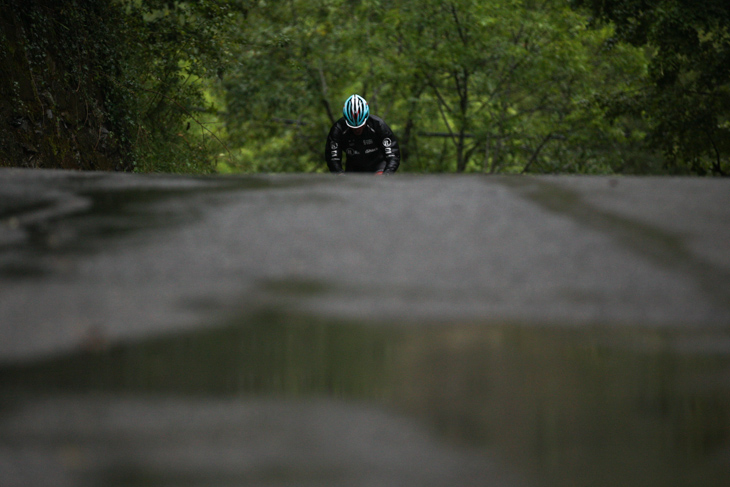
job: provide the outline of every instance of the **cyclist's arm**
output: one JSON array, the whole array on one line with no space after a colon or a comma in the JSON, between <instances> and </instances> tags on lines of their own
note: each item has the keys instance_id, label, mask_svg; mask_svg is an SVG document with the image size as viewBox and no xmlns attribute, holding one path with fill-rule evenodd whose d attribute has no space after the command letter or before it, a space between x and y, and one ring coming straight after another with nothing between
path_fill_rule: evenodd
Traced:
<instances>
[{"instance_id":1,"label":"cyclist's arm","mask_svg":"<svg viewBox=\"0 0 730 487\"><path fill-rule=\"evenodd\" d=\"M383 151L385 158L385 162L384 173L395 173L400 164L400 149L396 138L389 126L383 122L381 125L381 142Z\"/></svg>"},{"instance_id":2,"label":"cyclist's arm","mask_svg":"<svg viewBox=\"0 0 730 487\"><path fill-rule=\"evenodd\" d=\"M337 125L332 127L327 138L325 150L325 159L330 172L335 173L343 173L342 156L342 151L340 141L340 132L337 127Z\"/></svg>"}]
</instances>

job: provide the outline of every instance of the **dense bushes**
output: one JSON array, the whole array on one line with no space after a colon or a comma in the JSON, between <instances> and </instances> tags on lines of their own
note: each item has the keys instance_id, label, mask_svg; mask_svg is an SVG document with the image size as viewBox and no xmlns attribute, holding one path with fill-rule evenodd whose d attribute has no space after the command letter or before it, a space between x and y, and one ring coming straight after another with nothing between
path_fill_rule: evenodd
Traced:
<instances>
[{"instance_id":1,"label":"dense bushes","mask_svg":"<svg viewBox=\"0 0 730 487\"><path fill-rule=\"evenodd\" d=\"M225 64L224 29L235 15L227 2L204 1L191 4L157 1L65 0L0 0L0 63L3 75L0 80L0 165L57 168L186 172L211 172L210 144L220 144L205 128L205 83Z\"/></svg>"},{"instance_id":2,"label":"dense bushes","mask_svg":"<svg viewBox=\"0 0 730 487\"><path fill-rule=\"evenodd\" d=\"M404 171L439 172L630 174L730 174L730 72L728 67L730 8L722 0L694 3L681 0L662 0L656 10L639 1L532 0L398 0L291 0L285 4L257 0L0 0L0 165L13 166L204 173L224 169L251 172L323 170L323 141L345 98L355 91L368 98L372 112L385 117L401 141Z\"/></svg>"},{"instance_id":3,"label":"dense bushes","mask_svg":"<svg viewBox=\"0 0 730 487\"><path fill-rule=\"evenodd\" d=\"M125 139L129 129L121 117L113 118L111 107L123 104L124 94L115 87L112 77L118 69L118 12L102 2L81 0L74 2L3 0L0 24L0 63L3 75L0 79L0 110L1 164L8 166L130 170L133 162L129 157L129 145Z\"/></svg>"}]
</instances>

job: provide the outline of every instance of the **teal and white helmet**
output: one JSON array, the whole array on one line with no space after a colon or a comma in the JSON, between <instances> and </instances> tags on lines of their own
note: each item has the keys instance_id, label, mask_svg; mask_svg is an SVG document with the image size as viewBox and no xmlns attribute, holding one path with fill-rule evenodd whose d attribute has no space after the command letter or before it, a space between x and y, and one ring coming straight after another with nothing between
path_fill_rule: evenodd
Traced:
<instances>
[{"instance_id":1,"label":"teal and white helmet","mask_svg":"<svg viewBox=\"0 0 730 487\"><path fill-rule=\"evenodd\" d=\"M352 94L346 101L343 108L343 113L347 126L354 128L362 127L366 123L369 116L369 108L368 104L364 98L357 94Z\"/></svg>"}]
</instances>

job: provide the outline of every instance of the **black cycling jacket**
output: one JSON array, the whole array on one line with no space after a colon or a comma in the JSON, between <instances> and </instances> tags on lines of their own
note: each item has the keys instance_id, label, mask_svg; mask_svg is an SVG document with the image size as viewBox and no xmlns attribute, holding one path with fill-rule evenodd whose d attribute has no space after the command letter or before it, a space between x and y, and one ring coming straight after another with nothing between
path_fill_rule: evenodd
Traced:
<instances>
[{"instance_id":1,"label":"black cycling jacket","mask_svg":"<svg viewBox=\"0 0 730 487\"><path fill-rule=\"evenodd\" d=\"M340 118L332 127L327 138L325 153L325 157L329 170L334 173L343 172L342 156L343 152L348 155L345 167L345 172L372 172L383 171L387 173L394 173L400 165L400 153L397 141L392 131L382 119L374 115L370 115L362 132L359 136L354 134L353 129L347 126L344 118Z\"/></svg>"}]
</instances>

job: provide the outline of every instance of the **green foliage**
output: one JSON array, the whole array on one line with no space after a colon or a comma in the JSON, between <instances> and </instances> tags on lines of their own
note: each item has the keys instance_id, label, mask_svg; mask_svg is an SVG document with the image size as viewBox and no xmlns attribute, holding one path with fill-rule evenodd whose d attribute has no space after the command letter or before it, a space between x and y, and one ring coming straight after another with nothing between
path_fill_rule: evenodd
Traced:
<instances>
[{"instance_id":1,"label":"green foliage","mask_svg":"<svg viewBox=\"0 0 730 487\"><path fill-rule=\"evenodd\" d=\"M730 175L730 17L730 3L724 0L709 0L698 2L687 0L662 0L650 3L640 0L573 0L575 6L588 8L599 21L610 22L617 27L614 42L625 42L637 46L646 46L651 55L649 74L651 83L646 89L628 96L624 95L605 100L615 114L631 114L645 119L649 125L651 143L663 151L666 158L665 171L678 174L705 174Z\"/></svg>"},{"instance_id":2,"label":"green foliage","mask_svg":"<svg viewBox=\"0 0 730 487\"><path fill-rule=\"evenodd\" d=\"M216 76L230 63L227 30L245 10L244 3L221 0L205 0L193 2L149 0L0 0L2 12L0 61L4 75L0 83L0 112L15 128L0 130L3 164L45 167L181 172L208 172L212 170L211 151L219 152L223 146L208 125L215 110L204 96Z\"/></svg>"},{"instance_id":3,"label":"green foliage","mask_svg":"<svg viewBox=\"0 0 730 487\"><path fill-rule=\"evenodd\" d=\"M212 0L195 2L152 0L127 0L121 3L125 11L125 22L121 29L124 42L120 49L124 54L121 64L122 77L117 78L116 82L133 102L127 116L133 131L129 138L138 160L137 170L175 172L209 172L213 170L212 154L227 149L211 127L217 110L211 98L205 96L214 82L231 62L229 28L237 17L246 14L242 3Z\"/></svg>"},{"instance_id":4,"label":"green foliage","mask_svg":"<svg viewBox=\"0 0 730 487\"><path fill-rule=\"evenodd\" d=\"M663 0L650 6L644 0L493 0L487 3L476 0L290 0L284 3L261 0L1 0L0 64L7 75L0 80L0 115L15 128L0 130L3 161L23 160L22 165L198 173L218 170L251 172L324 171L324 139L348 95L357 92L369 101L372 112L386 119L400 140L403 159L401 170L418 172L708 174L730 173L730 9L724 1Z\"/></svg>"},{"instance_id":5,"label":"green foliage","mask_svg":"<svg viewBox=\"0 0 730 487\"><path fill-rule=\"evenodd\" d=\"M446 3L432 2L424 9L424 2L414 2L413 10L419 13L409 18L399 41L410 44L404 57L414 63L414 69L424 79L425 89L420 101L438 109L428 116L434 129L441 129L454 148L454 169L458 171L473 170L496 172L560 171L566 164L574 164L574 170L582 172L585 168L575 167L576 150L583 150L590 137L584 133L585 119L597 121L600 117L591 101L601 82L595 71L601 68L601 59L594 57L597 41L585 33L583 19L564 10L544 4L533 8L522 2L503 1L486 4L468 1Z\"/></svg>"},{"instance_id":6,"label":"green foliage","mask_svg":"<svg viewBox=\"0 0 730 487\"><path fill-rule=\"evenodd\" d=\"M284 8L277 3L260 2L251 12L237 42L236 60L224 81L227 110L224 117L231 144L253 150L255 158L238 158L238 166L245 171L293 171L312 170L321 166L324 139L331 124L340 116L341 93L351 90L362 90L363 86L356 83L364 77L365 59L353 62L350 56L357 55L355 46L360 30L355 27L363 6L351 8L343 2L292 1Z\"/></svg>"},{"instance_id":7,"label":"green foliage","mask_svg":"<svg viewBox=\"0 0 730 487\"><path fill-rule=\"evenodd\" d=\"M237 60L223 84L228 113L224 117L232 146L246 146L255 156L237 159L242 170L323 170L323 140L331 124L340 116L340 105L354 91L368 98L372 112L384 117L400 139L406 171L560 172L601 173L621 170L626 155L637 150L642 128L623 119L610 124L598 100L608 92L620 92L638 87L647 71L642 51L625 46L611 51L604 48L611 29L589 30L587 17L568 9L562 2L533 2L516 0L474 1L401 0L396 2L328 0L290 1L286 8L258 1L241 32Z\"/></svg>"}]
</instances>

